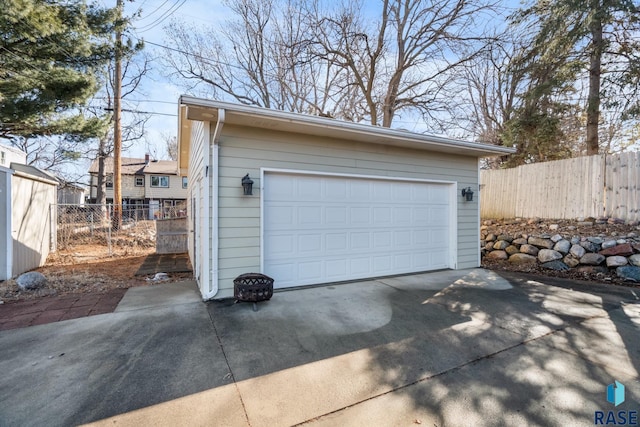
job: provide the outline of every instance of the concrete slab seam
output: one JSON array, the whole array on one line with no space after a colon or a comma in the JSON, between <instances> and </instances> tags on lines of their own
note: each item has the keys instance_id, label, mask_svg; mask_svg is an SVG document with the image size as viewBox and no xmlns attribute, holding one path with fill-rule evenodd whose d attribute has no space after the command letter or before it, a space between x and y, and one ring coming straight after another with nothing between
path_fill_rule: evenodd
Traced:
<instances>
[{"instance_id":1,"label":"concrete slab seam","mask_svg":"<svg viewBox=\"0 0 640 427\"><path fill-rule=\"evenodd\" d=\"M235 388L242 406L246 421L248 426L250 427L251 425L246 407L241 393L234 375L233 371L231 367L225 350L221 339L215 324L215 322L211 313L208 309L207 311L213 328L216 336L216 339L223 355L226 364Z\"/></svg>"}]
</instances>

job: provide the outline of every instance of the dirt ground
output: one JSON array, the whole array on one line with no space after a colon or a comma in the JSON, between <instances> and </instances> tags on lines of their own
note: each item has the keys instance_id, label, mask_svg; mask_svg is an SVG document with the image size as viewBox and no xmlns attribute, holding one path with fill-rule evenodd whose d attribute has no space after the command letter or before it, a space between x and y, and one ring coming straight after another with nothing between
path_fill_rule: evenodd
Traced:
<instances>
[{"instance_id":1,"label":"dirt ground","mask_svg":"<svg viewBox=\"0 0 640 427\"><path fill-rule=\"evenodd\" d=\"M515 238L524 235L535 236L560 234L564 237L569 239L574 236L584 237L595 236L617 238L640 235L640 226L636 224L612 223L588 217L584 222L592 222L592 225L579 225L579 221L569 220L510 219L503 219L483 220L481 233L500 235L505 234ZM612 270L608 274L602 273L590 273L580 272L573 269L566 271L556 271L543 268L538 264L514 264L504 260L492 260L482 257L482 267L497 271L508 271L523 272L545 276L614 284L633 287L640 287L640 284L622 280ZM553 224L559 227L554 230L550 229Z\"/></svg>"},{"instance_id":2,"label":"dirt ground","mask_svg":"<svg viewBox=\"0 0 640 427\"><path fill-rule=\"evenodd\" d=\"M138 286L145 286L155 283L148 277L135 275L145 259L147 255L154 253L155 248L146 248L142 247L132 248L113 248L111 256L104 246L96 245L75 246L72 250L63 250L50 255L45 266L34 270L44 274L48 281L45 288L35 291L21 291L14 280L0 282L0 301L9 302L51 296L63 295L75 293L104 293L115 288L128 288ZM168 282L192 278L192 273L171 273Z\"/></svg>"}]
</instances>

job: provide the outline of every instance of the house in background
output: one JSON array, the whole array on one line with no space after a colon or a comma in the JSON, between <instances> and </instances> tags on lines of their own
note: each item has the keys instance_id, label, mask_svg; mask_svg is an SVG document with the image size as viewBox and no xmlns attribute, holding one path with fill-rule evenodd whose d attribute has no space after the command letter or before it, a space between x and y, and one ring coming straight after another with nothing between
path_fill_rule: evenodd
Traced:
<instances>
[{"instance_id":1,"label":"house in background","mask_svg":"<svg viewBox=\"0 0 640 427\"><path fill-rule=\"evenodd\" d=\"M190 214L189 254L203 299L222 298L233 296L233 279L244 273L260 272L273 277L275 289L446 269L463 269L480 266L479 227L479 158L513 153L514 149L402 131L320 117L182 96L180 102L178 149L180 168L188 169ZM244 176L253 182L252 191L245 191L242 185Z\"/></svg>"},{"instance_id":2,"label":"house in background","mask_svg":"<svg viewBox=\"0 0 640 427\"><path fill-rule=\"evenodd\" d=\"M26 153L14 147L6 145L0 143L0 166L8 168L10 167L11 163L26 164Z\"/></svg>"},{"instance_id":3,"label":"house in background","mask_svg":"<svg viewBox=\"0 0 640 427\"><path fill-rule=\"evenodd\" d=\"M122 196L123 204L132 209L148 207L148 218L158 218L165 211L177 207L185 206L188 182L186 174L180 174L177 161L151 160L147 154L144 158L122 158L121 163L122 185ZM106 190L107 203L113 203L113 157L105 159ZM97 195L98 160L94 160L89 170L90 176L90 202L95 204Z\"/></svg>"},{"instance_id":4,"label":"house in background","mask_svg":"<svg viewBox=\"0 0 640 427\"><path fill-rule=\"evenodd\" d=\"M57 197L58 204L68 204L79 205L85 203L85 197L86 189L80 186L70 183L66 182L61 179L57 179L61 182L58 186Z\"/></svg>"}]
</instances>

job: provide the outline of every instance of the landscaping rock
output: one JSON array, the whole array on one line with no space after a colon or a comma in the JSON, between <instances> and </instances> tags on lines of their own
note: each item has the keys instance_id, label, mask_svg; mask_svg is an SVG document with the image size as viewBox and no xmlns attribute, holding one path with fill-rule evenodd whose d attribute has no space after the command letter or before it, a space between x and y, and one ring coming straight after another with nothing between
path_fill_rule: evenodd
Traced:
<instances>
[{"instance_id":1,"label":"landscaping rock","mask_svg":"<svg viewBox=\"0 0 640 427\"><path fill-rule=\"evenodd\" d=\"M606 258L606 263L607 267L617 267L624 266L628 264L628 261L626 257L622 256L610 256Z\"/></svg>"},{"instance_id":2,"label":"landscaping rock","mask_svg":"<svg viewBox=\"0 0 640 427\"><path fill-rule=\"evenodd\" d=\"M618 245L601 250L599 254L606 256L628 256L633 254L633 249L630 244L626 243L627 244Z\"/></svg>"},{"instance_id":3,"label":"landscaping rock","mask_svg":"<svg viewBox=\"0 0 640 427\"><path fill-rule=\"evenodd\" d=\"M563 258L563 255L559 252L554 250L548 249L541 249L538 254L537 257L540 262L543 263L549 262L561 259Z\"/></svg>"},{"instance_id":4,"label":"landscaping rock","mask_svg":"<svg viewBox=\"0 0 640 427\"><path fill-rule=\"evenodd\" d=\"M559 227L559 225L557 224L550 224L549 227L550 230L557 230Z\"/></svg>"},{"instance_id":5,"label":"landscaping rock","mask_svg":"<svg viewBox=\"0 0 640 427\"><path fill-rule=\"evenodd\" d=\"M557 260L556 260L544 263L541 264L541 267L558 271L564 271L569 270L570 267L561 261Z\"/></svg>"},{"instance_id":6,"label":"landscaping rock","mask_svg":"<svg viewBox=\"0 0 640 427\"><path fill-rule=\"evenodd\" d=\"M28 272L21 275L15 280L18 286L22 291L31 290L36 290L41 288L45 286L47 282L46 277L42 274L38 272L32 271L33 272Z\"/></svg>"},{"instance_id":7,"label":"landscaping rock","mask_svg":"<svg viewBox=\"0 0 640 427\"><path fill-rule=\"evenodd\" d=\"M496 239L496 235L492 233L487 235L485 240L490 241L495 241Z\"/></svg>"},{"instance_id":8,"label":"landscaping rock","mask_svg":"<svg viewBox=\"0 0 640 427\"><path fill-rule=\"evenodd\" d=\"M557 241L553 248L554 250L563 253L561 254L565 254L569 253L571 247L571 243L568 241L563 239L558 241Z\"/></svg>"},{"instance_id":9,"label":"landscaping rock","mask_svg":"<svg viewBox=\"0 0 640 427\"><path fill-rule=\"evenodd\" d=\"M497 240L505 241L511 243L513 240L513 238L507 235L502 234L497 237Z\"/></svg>"},{"instance_id":10,"label":"landscaping rock","mask_svg":"<svg viewBox=\"0 0 640 427\"><path fill-rule=\"evenodd\" d=\"M550 238L552 242L556 243L564 238L559 234L555 234Z\"/></svg>"},{"instance_id":11,"label":"landscaping rock","mask_svg":"<svg viewBox=\"0 0 640 427\"><path fill-rule=\"evenodd\" d=\"M506 248L505 249L505 253L506 251L509 256L519 253L520 253L520 250L517 246L511 245Z\"/></svg>"},{"instance_id":12,"label":"landscaping rock","mask_svg":"<svg viewBox=\"0 0 640 427\"><path fill-rule=\"evenodd\" d=\"M621 278L631 281L636 282L640 282L640 267L636 266L621 266L616 269L616 274Z\"/></svg>"},{"instance_id":13,"label":"landscaping rock","mask_svg":"<svg viewBox=\"0 0 640 427\"><path fill-rule=\"evenodd\" d=\"M640 267L640 254L637 254L630 256L628 259L629 264L633 265L631 266L636 266Z\"/></svg>"},{"instance_id":14,"label":"landscaping rock","mask_svg":"<svg viewBox=\"0 0 640 427\"><path fill-rule=\"evenodd\" d=\"M571 244L574 245L578 245L580 242L580 238L577 236L573 236L571 239Z\"/></svg>"},{"instance_id":15,"label":"landscaping rock","mask_svg":"<svg viewBox=\"0 0 640 427\"><path fill-rule=\"evenodd\" d=\"M514 239L512 242L512 244L516 245L520 245L527 244L527 239L520 237L521 238Z\"/></svg>"},{"instance_id":16,"label":"landscaping rock","mask_svg":"<svg viewBox=\"0 0 640 427\"><path fill-rule=\"evenodd\" d=\"M579 265L579 259L577 259L573 256L572 255L568 255L563 258L563 262L570 267L573 268Z\"/></svg>"},{"instance_id":17,"label":"landscaping rock","mask_svg":"<svg viewBox=\"0 0 640 427\"><path fill-rule=\"evenodd\" d=\"M580 259L580 264L587 265L598 265L605 261L605 257L603 255L596 253L587 253L582 257Z\"/></svg>"},{"instance_id":18,"label":"landscaping rock","mask_svg":"<svg viewBox=\"0 0 640 427\"><path fill-rule=\"evenodd\" d=\"M507 253L503 250L496 250L487 254L486 258L501 260L506 260L509 258Z\"/></svg>"},{"instance_id":19,"label":"landscaping rock","mask_svg":"<svg viewBox=\"0 0 640 427\"><path fill-rule=\"evenodd\" d=\"M529 263L536 263L538 259L534 256L522 253L516 253L518 254L514 254L509 257L509 262L518 264Z\"/></svg>"},{"instance_id":20,"label":"landscaping rock","mask_svg":"<svg viewBox=\"0 0 640 427\"><path fill-rule=\"evenodd\" d=\"M582 241L579 243L586 251L591 252L599 252L597 251L601 248L599 246L589 241Z\"/></svg>"},{"instance_id":21,"label":"landscaping rock","mask_svg":"<svg viewBox=\"0 0 640 427\"><path fill-rule=\"evenodd\" d=\"M487 251L492 251L493 249L494 242L487 242L484 247Z\"/></svg>"},{"instance_id":22,"label":"landscaping rock","mask_svg":"<svg viewBox=\"0 0 640 427\"><path fill-rule=\"evenodd\" d=\"M510 246L510 243L506 241L502 240L498 240L493 246L493 249L498 250L503 250Z\"/></svg>"},{"instance_id":23,"label":"landscaping rock","mask_svg":"<svg viewBox=\"0 0 640 427\"><path fill-rule=\"evenodd\" d=\"M586 251L583 247L577 244L573 244L570 250L570 254L574 256L575 258L579 259L583 256L585 255Z\"/></svg>"},{"instance_id":24,"label":"landscaping rock","mask_svg":"<svg viewBox=\"0 0 640 427\"><path fill-rule=\"evenodd\" d=\"M535 246L539 248L550 249L554 246L554 243L549 239L531 236L528 240L528 244L531 245Z\"/></svg>"},{"instance_id":25,"label":"landscaping rock","mask_svg":"<svg viewBox=\"0 0 640 427\"><path fill-rule=\"evenodd\" d=\"M538 256L539 249L533 245L525 244L520 247L520 252L526 254L534 256Z\"/></svg>"},{"instance_id":26,"label":"landscaping rock","mask_svg":"<svg viewBox=\"0 0 640 427\"><path fill-rule=\"evenodd\" d=\"M604 242L603 242L601 247L602 247L603 250L614 247L615 246L618 244L615 240L608 240Z\"/></svg>"},{"instance_id":27,"label":"landscaping rock","mask_svg":"<svg viewBox=\"0 0 640 427\"><path fill-rule=\"evenodd\" d=\"M581 221L577 223L577 226L582 227L588 227L593 226L593 222L591 221Z\"/></svg>"},{"instance_id":28,"label":"landscaping rock","mask_svg":"<svg viewBox=\"0 0 640 427\"><path fill-rule=\"evenodd\" d=\"M588 241L597 245L600 245L605 242L604 241L601 237L597 237L598 236L594 237L588 237L587 240Z\"/></svg>"}]
</instances>

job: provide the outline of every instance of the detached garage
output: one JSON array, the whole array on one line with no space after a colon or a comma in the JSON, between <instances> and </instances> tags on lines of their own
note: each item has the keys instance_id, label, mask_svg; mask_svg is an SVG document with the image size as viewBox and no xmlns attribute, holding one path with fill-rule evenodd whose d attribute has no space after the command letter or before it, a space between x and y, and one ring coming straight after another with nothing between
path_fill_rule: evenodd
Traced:
<instances>
[{"instance_id":1,"label":"detached garage","mask_svg":"<svg viewBox=\"0 0 640 427\"><path fill-rule=\"evenodd\" d=\"M376 127L331 119L213 101L184 96L180 100L179 137L179 162L182 173L189 176L190 230L189 253L204 300L233 296L233 279L243 273L261 272L274 278L276 289L437 270L471 268L479 265L478 158L511 153L511 149ZM460 191L470 187L475 193L474 199L468 202ZM243 179L253 181L251 190L242 187Z\"/></svg>"}]
</instances>

